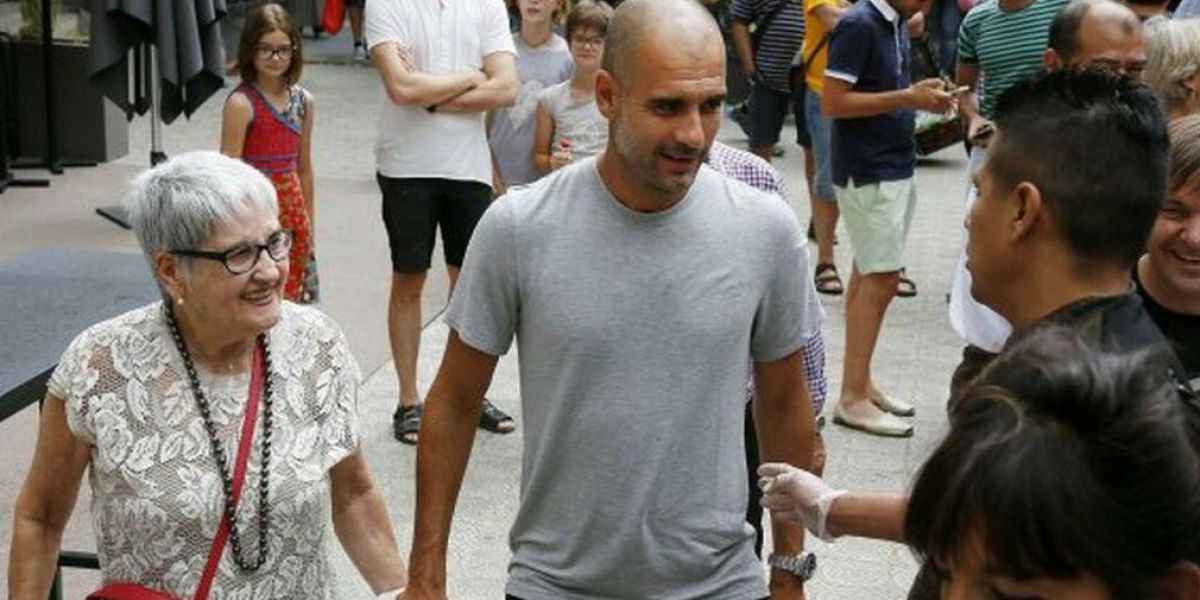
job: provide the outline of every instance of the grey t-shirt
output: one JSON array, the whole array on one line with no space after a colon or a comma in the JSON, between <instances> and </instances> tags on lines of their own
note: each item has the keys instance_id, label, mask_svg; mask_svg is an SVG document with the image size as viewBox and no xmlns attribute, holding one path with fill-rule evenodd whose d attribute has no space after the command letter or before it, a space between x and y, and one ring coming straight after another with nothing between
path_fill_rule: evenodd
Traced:
<instances>
[{"instance_id":1,"label":"grey t-shirt","mask_svg":"<svg viewBox=\"0 0 1200 600\"><path fill-rule=\"evenodd\" d=\"M534 166L532 156L536 124L536 110L539 93L547 87L568 80L573 72L573 64L567 43L562 37L555 35L546 43L537 47L530 47L521 40L519 34L514 34L513 39L517 52L517 64L519 88L515 106L499 109L493 113L489 135L490 146L502 179L507 186L529 183L539 178L541 174Z\"/></svg>"},{"instance_id":2,"label":"grey t-shirt","mask_svg":"<svg viewBox=\"0 0 1200 600\"><path fill-rule=\"evenodd\" d=\"M607 144L608 134L608 121L599 111L594 98L581 101L573 97L569 80L542 90L539 95L538 100L551 117L555 125L551 151L557 149L560 139L569 141L572 163L594 156L603 150Z\"/></svg>"},{"instance_id":3,"label":"grey t-shirt","mask_svg":"<svg viewBox=\"0 0 1200 600\"><path fill-rule=\"evenodd\" d=\"M520 509L509 536L513 555L506 593L529 600L570 600L612 598L758 599L767 595L762 568L754 553L754 532L744 519L747 495L743 437L744 393L748 354L758 361L775 361L799 349L820 320L806 300L808 275L795 267L804 259L805 241L791 209L782 201L702 167L685 200L656 215L632 212L610 195L597 173L595 158L568 166L527 187L516 188L490 207L476 227L446 320L466 344L494 356L506 353L515 334L518 340L524 435Z\"/></svg>"}]
</instances>

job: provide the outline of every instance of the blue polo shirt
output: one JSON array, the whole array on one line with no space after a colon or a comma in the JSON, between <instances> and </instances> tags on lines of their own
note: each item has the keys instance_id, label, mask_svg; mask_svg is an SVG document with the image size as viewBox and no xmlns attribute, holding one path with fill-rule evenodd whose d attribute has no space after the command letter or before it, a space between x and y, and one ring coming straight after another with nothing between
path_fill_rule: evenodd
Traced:
<instances>
[{"instance_id":1,"label":"blue polo shirt","mask_svg":"<svg viewBox=\"0 0 1200 600\"><path fill-rule=\"evenodd\" d=\"M865 0L857 3L840 21L832 33L825 76L850 83L857 92L885 92L908 88L911 82L908 60L910 44L906 25L897 12L886 0ZM912 178L915 166L914 111L907 109L870 117L833 120L831 138L833 183L845 188L852 179L855 186Z\"/></svg>"}]
</instances>

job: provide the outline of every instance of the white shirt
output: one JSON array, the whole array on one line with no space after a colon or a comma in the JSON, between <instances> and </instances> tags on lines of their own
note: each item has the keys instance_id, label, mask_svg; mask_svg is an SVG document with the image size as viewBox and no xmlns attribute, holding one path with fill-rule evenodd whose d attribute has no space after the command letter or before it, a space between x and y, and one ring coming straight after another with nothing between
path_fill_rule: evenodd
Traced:
<instances>
[{"instance_id":1,"label":"white shirt","mask_svg":"<svg viewBox=\"0 0 1200 600\"><path fill-rule=\"evenodd\" d=\"M399 43L414 53L418 71L432 75L442 75L482 69L485 56L497 52L516 53L503 0L371 0L365 10L366 35L370 48L385 43ZM491 162L486 138L485 113L457 114L428 113L424 107L397 105L384 94L380 114L375 152L379 174L394 178L433 178L474 181L491 185Z\"/></svg>"}]
</instances>

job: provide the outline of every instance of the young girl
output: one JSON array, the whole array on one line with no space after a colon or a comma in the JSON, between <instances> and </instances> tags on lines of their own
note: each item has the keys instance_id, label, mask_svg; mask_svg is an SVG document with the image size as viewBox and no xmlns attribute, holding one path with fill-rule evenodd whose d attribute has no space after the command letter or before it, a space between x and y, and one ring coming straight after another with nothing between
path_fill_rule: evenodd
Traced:
<instances>
[{"instance_id":1,"label":"young girl","mask_svg":"<svg viewBox=\"0 0 1200 600\"><path fill-rule=\"evenodd\" d=\"M242 159L267 175L275 185L278 197L281 226L292 231L293 243L290 253L290 266L284 292L287 300L310 304L318 300L317 272L313 251L314 207L311 141L314 102L311 94L297 84L303 64L300 33L285 10L277 4L266 4L247 16L240 38L237 63L242 82L227 98L223 111L221 150L224 154Z\"/></svg>"},{"instance_id":2,"label":"young girl","mask_svg":"<svg viewBox=\"0 0 1200 600\"><path fill-rule=\"evenodd\" d=\"M566 29L570 51L575 64L575 72L570 80L543 90L538 96L537 121L533 159L537 170L546 173L575 161L592 156L603 150L607 142L607 121L599 112L595 103L594 88L595 75L602 61L606 31L613 10L605 2L580 2L569 14Z\"/></svg>"},{"instance_id":3,"label":"young girl","mask_svg":"<svg viewBox=\"0 0 1200 600\"><path fill-rule=\"evenodd\" d=\"M574 67L567 42L553 31L564 0L517 0L516 7L520 12L520 29L513 37L517 53L517 66L520 85L515 105L510 108L496 110L489 115L489 141L493 157L495 194L502 195L507 186L526 184L538 179L542 173L535 168L532 159L536 121L537 96L545 88L569 80Z\"/></svg>"}]
</instances>

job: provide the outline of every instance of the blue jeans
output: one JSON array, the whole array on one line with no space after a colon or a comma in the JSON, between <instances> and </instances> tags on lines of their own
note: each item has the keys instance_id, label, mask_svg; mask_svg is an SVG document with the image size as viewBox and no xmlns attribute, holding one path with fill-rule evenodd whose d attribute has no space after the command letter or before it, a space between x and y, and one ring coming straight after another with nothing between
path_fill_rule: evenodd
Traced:
<instances>
[{"instance_id":1,"label":"blue jeans","mask_svg":"<svg viewBox=\"0 0 1200 600\"><path fill-rule=\"evenodd\" d=\"M806 88L804 103L806 123L811 141L814 160L815 174L813 185L815 194L821 201L830 202L837 202L832 179L831 150L831 122L821 114L821 97L810 89Z\"/></svg>"}]
</instances>

